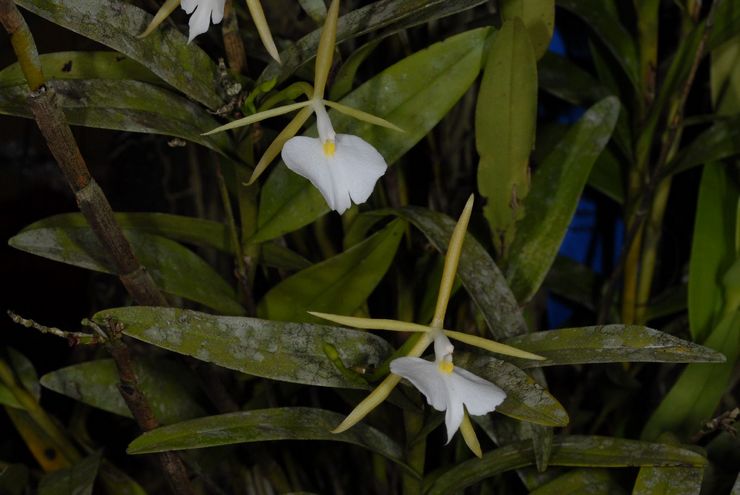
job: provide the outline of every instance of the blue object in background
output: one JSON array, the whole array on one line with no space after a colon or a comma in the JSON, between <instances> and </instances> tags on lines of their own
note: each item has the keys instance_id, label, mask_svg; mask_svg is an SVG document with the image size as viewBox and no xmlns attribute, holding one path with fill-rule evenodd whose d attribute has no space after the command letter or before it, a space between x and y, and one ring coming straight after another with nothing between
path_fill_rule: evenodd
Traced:
<instances>
[{"instance_id":1,"label":"blue object in background","mask_svg":"<svg viewBox=\"0 0 740 495\"><path fill-rule=\"evenodd\" d=\"M604 239L597 237L597 202L586 196L582 196L568 230L557 254L587 265L598 274L604 273ZM570 305L556 297L549 295L547 301L547 316L548 328L558 328L567 322L574 312ZM585 112L585 108L573 106L556 117L557 121L564 124L574 124ZM560 33L556 27L548 50L558 55L567 56L566 46ZM613 239L615 262L622 245L624 236L624 225L619 219L614 226Z\"/></svg>"}]
</instances>

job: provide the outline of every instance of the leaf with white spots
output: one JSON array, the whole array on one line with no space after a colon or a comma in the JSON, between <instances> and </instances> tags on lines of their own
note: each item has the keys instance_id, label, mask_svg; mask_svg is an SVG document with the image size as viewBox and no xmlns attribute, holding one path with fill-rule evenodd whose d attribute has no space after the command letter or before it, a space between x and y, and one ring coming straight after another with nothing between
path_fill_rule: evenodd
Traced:
<instances>
[{"instance_id":1,"label":"leaf with white spots","mask_svg":"<svg viewBox=\"0 0 740 495\"><path fill-rule=\"evenodd\" d=\"M97 313L93 319L103 325L109 318L122 323L124 334L159 347L248 374L282 381L329 387L368 388L360 379L353 380L350 373L340 369L327 356L325 349L327 345L335 347L343 366L352 369L378 366L391 352L391 347L381 338L366 332L329 326L271 321L253 318L216 316L198 312L172 308L128 307L107 310Z\"/></svg>"}]
</instances>

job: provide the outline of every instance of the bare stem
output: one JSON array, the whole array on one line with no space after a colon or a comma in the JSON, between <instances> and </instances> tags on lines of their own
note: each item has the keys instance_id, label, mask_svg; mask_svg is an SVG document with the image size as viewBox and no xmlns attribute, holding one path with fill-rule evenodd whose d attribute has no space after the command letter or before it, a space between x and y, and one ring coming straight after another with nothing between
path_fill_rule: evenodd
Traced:
<instances>
[{"instance_id":1,"label":"bare stem","mask_svg":"<svg viewBox=\"0 0 740 495\"><path fill-rule=\"evenodd\" d=\"M50 334L68 340L70 346L75 345L93 345L101 343L103 339L98 335L93 335L82 332L75 332L65 331L55 327L49 327L38 323L33 320L24 318L12 311L8 310L7 313L12 321L27 328L31 328L39 331L45 334Z\"/></svg>"},{"instance_id":2,"label":"bare stem","mask_svg":"<svg viewBox=\"0 0 740 495\"><path fill-rule=\"evenodd\" d=\"M222 31L225 53L229 68L233 71L241 74L247 70L247 62L245 46L239 32L239 28L237 16L233 4L233 0L226 0L224 7L224 15Z\"/></svg>"}]
</instances>

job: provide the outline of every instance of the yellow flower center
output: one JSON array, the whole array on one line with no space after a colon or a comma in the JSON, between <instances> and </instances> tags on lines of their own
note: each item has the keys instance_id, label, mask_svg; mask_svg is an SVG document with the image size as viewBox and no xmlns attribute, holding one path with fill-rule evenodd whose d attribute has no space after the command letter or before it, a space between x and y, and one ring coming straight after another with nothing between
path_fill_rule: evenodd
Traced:
<instances>
[{"instance_id":1,"label":"yellow flower center","mask_svg":"<svg viewBox=\"0 0 740 495\"><path fill-rule=\"evenodd\" d=\"M328 140L323 143L323 150L324 154L328 157L330 157L334 156L336 147L334 141Z\"/></svg>"},{"instance_id":2,"label":"yellow flower center","mask_svg":"<svg viewBox=\"0 0 740 495\"><path fill-rule=\"evenodd\" d=\"M454 369L454 364L450 361L445 361L447 360L440 362L439 367L440 371L447 374L451 374L452 373Z\"/></svg>"}]
</instances>

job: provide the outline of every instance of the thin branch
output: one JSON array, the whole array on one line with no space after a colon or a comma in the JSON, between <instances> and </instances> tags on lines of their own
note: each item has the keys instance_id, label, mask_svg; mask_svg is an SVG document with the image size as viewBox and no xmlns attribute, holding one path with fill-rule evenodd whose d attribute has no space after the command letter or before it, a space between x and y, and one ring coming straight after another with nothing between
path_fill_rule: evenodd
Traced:
<instances>
[{"instance_id":1,"label":"thin branch","mask_svg":"<svg viewBox=\"0 0 740 495\"><path fill-rule=\"evenodd\" d=\"M233 0L226 0L224 7L224 14L222 32L225 52L229 67L233 71L240 74L244 73L247 69L247 62L245 46L239 32L239 27L235 7L234 9Z\"/></svg>"},{"instance_id":2,"label":"thin branch","mask_svg":"<svg viewBox=\"0 0 740 495\"><path fill-rule=\"evenodd\" d=\"M33 320L24 318L9 309L7 312L12 321L27 328L31 328L39 331L44 334L50 334L68 340L70 346L79 345L93 345L102 343L103 341L99 335L92 335L88 333L65 331L55 327L51 327L39 324Z\"/></svg>"}]
</instances>

